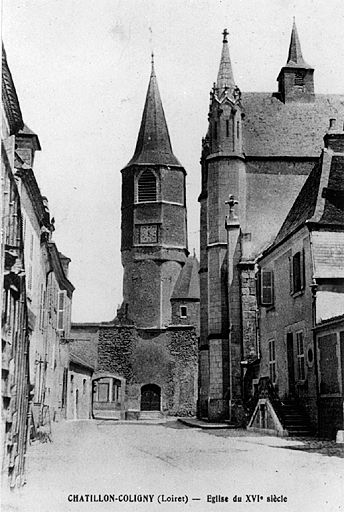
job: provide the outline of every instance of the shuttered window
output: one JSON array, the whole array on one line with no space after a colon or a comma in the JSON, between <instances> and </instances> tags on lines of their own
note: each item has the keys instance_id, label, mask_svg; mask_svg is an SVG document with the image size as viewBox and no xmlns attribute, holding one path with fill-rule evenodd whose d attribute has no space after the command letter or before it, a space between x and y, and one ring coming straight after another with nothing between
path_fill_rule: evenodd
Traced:
<instances>
[{"instance_id":1,"label":"shuttered window","mask_svg":"<svg viewBox=\"0 0 344 512\"><path fill-rule=\"evenodd\" d=\"M141 175L138 181L138 202L157 201L157 182L156 177L152 171L146 169Z\"/></svg>"},{"instance_id":2,"label":"shuttered window","mask_svg":"<svg viewBox=\"0 0 344 512\"><path fill-rule=\"evenodd\" d=\"M59 291L58 294L58 301L57 322L57 330L61 331L64 330L65 319L66 301L66 291Z\"/></svg>"},{"instance_id":3,"label":"shuttered window","mask_svg":"<svg viewBox=\"0 0 344 512\"><path fill-rule=\"evenodd\" d=\"M304 289L305 279L304 255L304 251L299 251L293 255L293 256L290 260L290 271L291 293L295 293L299 292Z\"/></svg>"},{"instance_id":4,"label":"shuttered window","mask_svg":"<svg viewBox=\"0 0 344 512\"><path fill-rule=\"evenodd\" d=\"M274 301L274 295L273 276L273 272L270 270L261 270L261 284L260 288L261 296L260 294L261 305L268 306L273 305Z\"/></svg>"}]
</instances>

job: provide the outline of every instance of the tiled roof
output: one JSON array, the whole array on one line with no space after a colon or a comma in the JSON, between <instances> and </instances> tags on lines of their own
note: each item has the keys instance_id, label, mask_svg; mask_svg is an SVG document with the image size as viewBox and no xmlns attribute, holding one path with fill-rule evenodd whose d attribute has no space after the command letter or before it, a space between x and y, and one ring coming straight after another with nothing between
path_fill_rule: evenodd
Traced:
<instances>
[{"instance_id":1,"label":"tiled roof","mask_svg":"<svg viewBox=\"0 0 344 512\"><path fill-rule=\"evenodd\" d=\"M152 65L152 70L145 103L141 124L136 147L134 155L126 167L139 164L155 164L177 166L181 167L181 165L173 153L166 121L158 86L153 64Z\"/></svg>"},{"instance_id":2,"label":"tiled roof","mask_svg":"<svg viewBox=\"0 0 344 512\"><path fill-rule=\"evenodd\" d=\"M196 257L189 257L186 262L180 273L173 292L171 299L186 299L199 300L200 296L199 283L199 264Z\"/></svg>"},{"instance_id":3,"label":"tiled roof","mask_svg":"<svg viewBox=\"0 0 344 512\"><path fill-rule=\"evenodd\" d=\"M264 93L242 92L242 103L245 113L243 125L244 152L247 157L318 157L323 147L323 136L328 128L330 118L344 119L344 95L316 95L314 103L283 103L271 93Z\"/></svg>"}]
</instances>

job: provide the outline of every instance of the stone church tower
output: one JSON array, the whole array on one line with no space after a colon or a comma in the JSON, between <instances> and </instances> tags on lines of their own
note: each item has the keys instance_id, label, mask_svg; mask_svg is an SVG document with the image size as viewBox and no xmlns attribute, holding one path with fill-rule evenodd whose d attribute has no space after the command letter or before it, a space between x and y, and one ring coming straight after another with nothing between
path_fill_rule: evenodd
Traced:
<instances>
[{"instance_id":1,"label":"stone church tower","mask_svg":"<svg viewBox=\"0 0 344 512\"><path fill-rule=\"evenodd\" d=\"M338 95L319 95L314 92L314 69L304 61L296 26L294 21L286 63L277 75L278 88L276 92L241 92L235 84L228 46L227 31L223 31L223 43L218 75L210 94L209 129L204 139L201 159L202 187L200 197L200 287L201 291L200 314L200 344L199 415L213 421L235 419L240 422L243 418L245 401L250 399L259 371L260 352L256 265L257 259L262 252L274 239L307 177L318 160L330 117L336 119L343 111L343 99Z\"/></svg>"},{"instance_id":2,"label":"stone church tower","mask_svg":"<svg viewBox=\"0 0 344 512\"><path fill-rule=\"evenodd\" d=\"M95 325L73 325L74 352L78 347L84 359L87 351L91 353L95 371L93 378L93 418L156 419L163 415L187 415L196 414L198 383L199 297L199 265L195 256L189 256L187 245L187 221L185 184L186 172L173 153L153 63L135 151L132 158L122 171L121 250L124 271L123 282L123 302L114 321Z\"/></svg>"},{"instance_id":3,"label":"stone church tower","mask_svg":"<svg viewBox=\"0 0 344 512\"><path fill-rule=\"evenodd\" d=\"M187 243L187 224L185 182L186 172L173 153L154 68L152 61L152 69L140 128L134 156L122 171L122 237L121 248L124 271L123 288L123 302L127 310L127 315L139 329L163 329L171 323L171 297L181 269L184 265L188 256Z\"/></svg>"}]
</instances>

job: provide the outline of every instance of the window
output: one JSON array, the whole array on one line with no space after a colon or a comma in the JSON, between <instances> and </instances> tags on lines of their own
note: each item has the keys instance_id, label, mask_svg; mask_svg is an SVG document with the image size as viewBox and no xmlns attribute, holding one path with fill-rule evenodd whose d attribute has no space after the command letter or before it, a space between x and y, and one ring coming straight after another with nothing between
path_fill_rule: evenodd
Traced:
<instances>
[{"instance_id":1,"label":"window","mask_svg":"<svg viewBox=\"0 0 344 512\"><path fill-rule=\"evenodd\" d=\"M64 330L65 319L66 301L66 291L59 291L58 294L58 301L57 322L57 330L62 331Z\"/></svg>"},{"instance_id":2,"label":"window","mask_svg":"<svg viewBox=\"0 0 344 512\"><path fill-rule=\"evenodd\" d=\"M180 309L180 317L182 318L186 318L187 316L187 306L181 306Z\"/></svg>"},{"instance_id":3,"label":"window","mask_svg":"<svg viewBox=\"0 0 344 512\"><path fill-rule=\"evenodd\" d=\"M295 253L290 260L290 273L291 293L298 293L304 289L304 251L300 251Z\"/></svg>"},{"instance_id":4,"label":"window","mask_svg":"<svg viewBox=\"0 0 344 512\"><path fill-rule=\"evenodd\" d=\"M83 379L83 395L87 394L86 393L86 379Z\"/></svg>"},{"instance_id":5,"label":"window","mask_svg":"<svg viewBox=\"0 0 344 512\"><path fill-rule=\"evenodd\" d=\"M109 402L109 383L98 383L98 402L104 402L102 403Z\"/></svg>"},{"instance_id":6,"label":"window","mask_svg":"<svg viewBox=\"0 0 344 512\"><path fill-rule=\"evenodd\" d=\"M238 140L240 136L240 124L238 120L237 122L237 136Z\"/></svg>"},{"instance_id":7,"label":"window","mask_svg":"<svg viewBox=\"0 0 344 512\"><path fill-rule=\"evenodd\" d=\"M269 341L269 367L270 379L273 384L277 383L276 382L276 363L275 344L275 340L273 339Z\"/></svg>"},{"instance_id":8,"label":"window","mask_svg":"<svg viewBox=\"0 0 344 512\"><path fill-rule=\"evenodd\" d=\"M157 182L155 174L149 170L145 170L141 175L138 181L138 202L142 202L155 201L157 200Z\"/></svg>"},{"instance_id":9,"label":"window","mask_svg":"<svg viewBox=\"0 0 344 512\"><path fill-rule=\"evenodd\" d=\"M274 301L274 293L273 272L270 270L262 270L260 277L260 299L261 305L265 306L269 306L273 305Z\"/></svg>"},{"instance_id":10,"label":"window","mask_svg":"<svg viewBox=\"0 0 344 512\"><path fill-rule=\"evenodd\" d=\"M229 137L229 121L227 118L226 123L226 136Z\"/></svg>"},{"instance_id":11,"label":"window","mask_svg":"<svg viewBox=\"0 0 344 512\"><path fill-rule=\"evenodd\" d=\"M304 338L303 331L296 332L297 350L298 373L298 379L301 381L305 380L305 366L304 345Z\"/></svg>"}]
</instances>

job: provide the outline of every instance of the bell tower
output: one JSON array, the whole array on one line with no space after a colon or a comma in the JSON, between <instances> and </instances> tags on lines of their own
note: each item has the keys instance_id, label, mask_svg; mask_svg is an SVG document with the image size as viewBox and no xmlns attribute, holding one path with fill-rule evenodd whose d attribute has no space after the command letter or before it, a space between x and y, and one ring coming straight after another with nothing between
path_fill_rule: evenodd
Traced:
<instances>
[{"instance_id":1,"label":"bell tower","mask_svg":"<svg viewBox=\"0 0 344 512\"><path fill-rule=\"evenodd\" d=\"M122 205L121 244L122 264L124 268L123 289L123 300L128 316L138 328L162 329L171 323L171 306L170 299L181 269L185 263L188 255L187 242L187 221L185 184L186 172L173 153L166 121L154 68L154 58L152 54L152 66L148 89L135 151L131 160L122 171Z\"/></svg>"},{"instance_id":2,"label":"bell tower","mask_svg":"<svg viewBox=\"0 0 344 512\"><path fill-rule=\"evenodd\" d=\"M228 197L233 195L238 204L236 210L238 217L238 226L245 226L246 176L242 138L242 122L244 113L241 101L241 93L234 80L228 45L228 32L224 29L222 52L217 79L210 93L209 126L207 135L203 142L202 163L202 190L199 200L201 204L201 247L200 270L201 304L200 317L201 321L200 360L201 369L200 416L207 416L211 420L228 419L228 393L232 385L231 397L240 396L240 374L229 378L231 360L234 367L240 368L241 346L241 330L239 293L230 293L234 300L228 308L229 293L239 289L239 277L236 270L229 272L229 265L235 270L240 259L240 245L239 228L232 237L232 245L230 258L227 252L228 242L225 221L227 210ZM229 356L229 330L231 330L232 349ZM229 284L227 276L233 274L233 278Z\"/></svg>"},{"instance_id":3,"label":"bell tower","mask_svg":"<svg viewBox=\"0 0 344 512\"><path fill-rule=\"evenodd\" d=\"M302 54L300 42L294 18L287 61L286 65L281 70L277 79L278 83L279 97L283 103L295 102L304 103L311 103L315 101L314 86L314 69L309 65L305 61Z\"/></svg>"}]
</instances>

